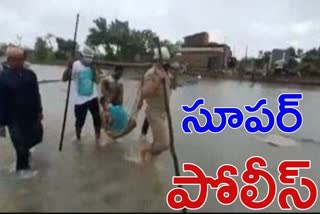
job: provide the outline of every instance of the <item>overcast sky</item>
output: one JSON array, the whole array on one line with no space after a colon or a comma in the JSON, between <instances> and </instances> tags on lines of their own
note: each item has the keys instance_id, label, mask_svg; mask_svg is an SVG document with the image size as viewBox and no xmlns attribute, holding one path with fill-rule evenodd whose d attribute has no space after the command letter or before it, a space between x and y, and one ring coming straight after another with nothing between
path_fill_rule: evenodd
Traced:
<instances>
[{"instance_id":1,"label":"overcast sky","mask_svg":"<svg viewBox=\"0 0 320 214\"><path fill-rule=\"evenodd\" d=\"M72 38L74 29L76 13L80 12L79 43L84 43L89 28L93 25L92 20L102 15L109 20L116 18L129 21L130 26L139 29L149 28L158 33L161 38L166 38L173 41L180 40L186 35L206 30L210 35L210 41L225 42L231 46L237 57L244 57L247 44L249 55L257 55L259 50L267 50L277 47L282 48L291 45L305 49L320 46L320 1L314 0L270 0L266 1L248 0L162 0L155 1L151 0L32 0L0 0L0 42L15 42L17 33L22 36L22 44L33 47L36 36L42 36L48 33L67 38Z\"/></svg>"}]
</instances>

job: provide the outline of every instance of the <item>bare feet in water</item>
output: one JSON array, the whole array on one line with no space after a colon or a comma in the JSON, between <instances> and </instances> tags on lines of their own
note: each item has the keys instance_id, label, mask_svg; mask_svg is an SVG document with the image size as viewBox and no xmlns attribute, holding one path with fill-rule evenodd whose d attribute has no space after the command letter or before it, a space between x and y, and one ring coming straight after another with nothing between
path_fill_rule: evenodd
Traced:
<instances>
[{"instance_id":1,"label":"bare feet in water","mask_svg":"<svg viewBox=\"0 0 320 214\"><path fill-rule=\"evenodd\" d=\"M21 170L17 171L18 176L19 176L23 179L28 179L33 177L37 175L38 173L38 171L37 170L33 170L29 169L30 170Z\"/></svg>"},{"instance_id":2,"label":"bare feet in water","mask_svg":"<svg viewBox=\"0 0 320 214\"><path fill-rule=\"evenodd\" d=\"M156 161L157 157L157 155L154 155L150 152L151 146L150 144L145 144L140 146L143 147L140 150L140 154L141 162L144 163L149 162L147 163L152 163Z\"/></svg>"},{"instance_id":3,"label":"bare feet in water","mask_svg":"<svg viewBox=\"0 0 320 214\"><path fill-rule=\"evenodd\" d=\"M81 142L81 138L75 137L74 137L72 141L74 143L79 144Z\"/></svg>"},{"instance_id":4,"label":"bare feet in water","mask_svg":"<svg viewBox=\"0 0 320 214\"><path fill-rule=\"evenodd\" d=\"M147 154L150 146L147 144L141 144L140 147L140 154L141 162L146 162L147 158Z\"/></svg>"},{"instance_id":5,"label":"bare feet in water","mask_svg":"<svg viewBox=\"0 0 320 214\"><path fill-rule=\"evenodd\" d=\"M101 139L99 138L95 138L95 141L97 145L100 145L101 143Z\"/></svg>"},{"instance_id":6,"label":"bare feet in water","mask_svg":"<svg viewBox=\"0 0 320 214\"><path fill-rule=\"evenodd\" d=\"M96 145L100 147L103 147L107 145L108 143L101 139L102 138L97 138L99 139L96 139Z\"/></svg>"}]
</instances>

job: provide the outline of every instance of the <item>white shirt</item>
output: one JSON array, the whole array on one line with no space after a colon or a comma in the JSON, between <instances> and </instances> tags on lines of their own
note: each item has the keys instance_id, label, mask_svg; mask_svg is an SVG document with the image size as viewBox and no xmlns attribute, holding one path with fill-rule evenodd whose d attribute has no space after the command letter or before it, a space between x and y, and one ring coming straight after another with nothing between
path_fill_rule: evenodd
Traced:
<instances>
[{"instance_id":1,"label":"white shirt","mask_svg":"<svg viewBox=\"0 0 320 214\"><path fill-rule=\"evenodd\" d=\"M78 91L78 87L77 74L83 70L89 68L82 64L80 60L78 60L74 62L72 68L72 77L71 90L73 98L73 101L75 105L80 105L85 103L93 99L98 97L97 89L97 85L95 82L94 85L93 92L91 96L85 96L79 95Z\"/></svg>"}]
</instances>

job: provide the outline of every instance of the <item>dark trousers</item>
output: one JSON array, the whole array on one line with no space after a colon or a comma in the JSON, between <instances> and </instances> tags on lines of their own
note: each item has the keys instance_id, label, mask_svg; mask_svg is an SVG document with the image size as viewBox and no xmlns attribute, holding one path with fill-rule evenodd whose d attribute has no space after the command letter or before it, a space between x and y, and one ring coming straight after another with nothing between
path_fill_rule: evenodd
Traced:
<instances>
[{"instance_id":1,"label":"dark trousers","mask_svg":"<svg viewBox=\"0 0 320 214\"><path fill-rule=\"evenodd\" d=\"M141 133L142 135L146 136L149 128L149 123L146 117L145 117L142 128Z\"/></svg>"},{"instance_id":2,"label":"dark trousers","mask_svg":"<svg viewBox=\"0 0 320 214\"><path fill-rule=\"evenodd\" d=\"M25 170L30 169L30 165L29 161L30 157L30 153L29 150L33 147L41 142L43 137L43 128L41 123L37 121L35 122L18 122L14 122L8 126L10 135L16 154L17 159L16 164L16 170Z\"/></svg>"},{"instance_id":3,"label":"dark trousers","mask_svg":"<svg viewBox=\"0 0 320 214\"><path fill-rule=\"evenodd\" d=\"M83 104L79 105L75 105L74 111L75 109L75 114L76 120L75 125L77 129L82 129L85 123L87 113L89 110L92 116L95 129L97 131L101 129L101 124L100 111L99 107L98 98L95 98Z\"/></svg>"}]
</instances>

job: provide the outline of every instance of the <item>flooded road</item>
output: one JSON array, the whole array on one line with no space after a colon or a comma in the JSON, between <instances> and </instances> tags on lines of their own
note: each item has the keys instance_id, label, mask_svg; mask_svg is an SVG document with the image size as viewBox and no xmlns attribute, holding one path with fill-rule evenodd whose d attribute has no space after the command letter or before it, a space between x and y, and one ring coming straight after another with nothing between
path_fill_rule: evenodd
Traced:
<instances>
[{"instance_id":1,"label":"flooded road","mask_svg":"<svg viewBox=\"0 0 320 214\"><path fill-rule=\"evenodd\" d=\"M73 105L69 106L68 118L63 151L58 150L67 85L62 83L49 83L40 85L44 110L44 120L45 132L43 144L39 145L33 155L32 166L40 172L33 179L23 180L8 172L15 160L14 151L9 140L0 140L0 211L56 212L61 211L68 212L72 211L141 212L171 212L166 203L166 195L172 186L170 181L174 171L169 152L163 155L156 167L144 166L128 159L136 159L134 151L138 142L138 136L144 117L144 112L140 111L137 129L128 136L102 148L95 146L91 115L88 115L83 138L80 144L74 143L74 125ZM307 176L316 182L319 189L320 161L319 151L320 147L320 134L319 130L320 115L317 110L320 103L320 88L316 87L285 86L277 85L223 80L201 80L195 83L180 87L173 93L171 107L175 132L175 141L180 163L189 162L199 165L208 175L213 176L220 165L229 163L237 166L240 174L243 173L245 161L250 157L256 155L264 157L268 162L268 171L277 177L277 166L284 159L306 159L312 161L312 169L300 171L303 176ZM271 146L264 141L265 136L248 134L244 129L233 130L227 129L219 134L200 134L185 135L181 129L181 121L185 115L182 111L180 106L186 104L191 105L197 98L202 97L206 99L206 107L211 108L217 106L235 106L243 109L244 105L254 105L259 99L264 97L268 98L269 108L277 112L277 98L279 94L286 92L304 92L304 98L299 108L303 115L304 122L301 129L289 137L298 144L290 147L277 147ZM199 210L205 212L251 212L242 205L238 198L235 203L229 206L220 206L215 198L215 191L210 191L207 203ZM59 79L63 71L63 67L53 66L39 66L34 65L33 69L37 72L39 80ZM138 82L130 79L125 79L125 100L130 104L133 99ZM266 196L267 187L262 180L258 185L260 189L260 200ZM186 187L193 199L197 197L199 187L193 186ZM278 204L275 202L263 212L280 211ZM304 200L308 193L306 188L297 187ZM319 202L310 211L320 211ZM237 181L240 188L243 184L239 175ZM278 130L274 129L272 134L279 134ZM278 183L278 188L284 187Z\"/></svg>"}]
</instances>

